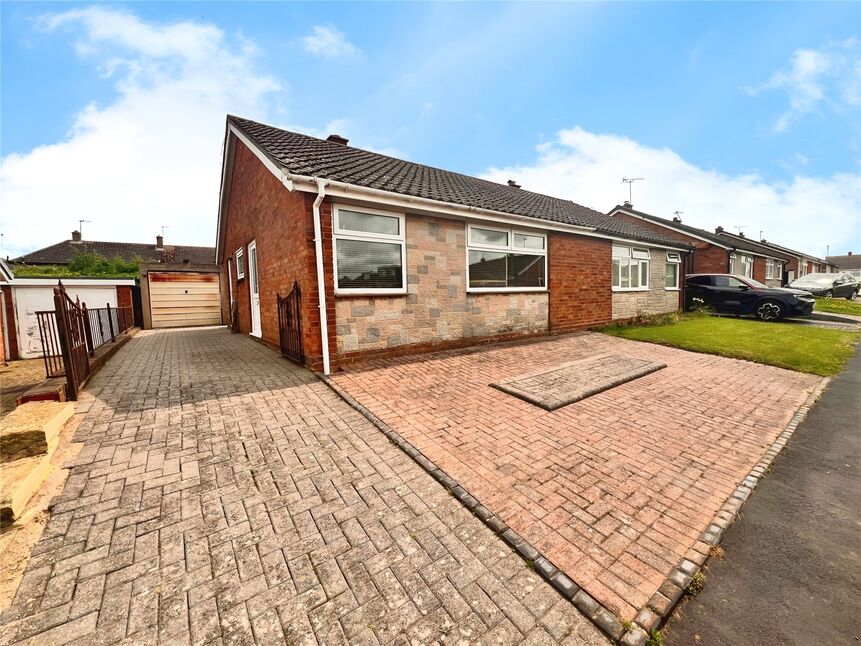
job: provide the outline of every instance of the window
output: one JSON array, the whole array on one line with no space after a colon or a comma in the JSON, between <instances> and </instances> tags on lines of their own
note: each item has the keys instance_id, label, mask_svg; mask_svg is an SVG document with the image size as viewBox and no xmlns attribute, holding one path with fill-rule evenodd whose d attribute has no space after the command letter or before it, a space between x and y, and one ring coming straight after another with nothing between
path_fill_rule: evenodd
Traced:
<instances>
[{"instance_id":1,"label":"window","mask_svg":"<svg viewBox=\"0 0 861 646\"><path fill-rule=\"evenodd\" d=\"M714 285L717 287L723 287L739 289L746 284L734 277L730 276L719 275L714 277Z\"/></svg>"},{"instance_id":2,"label":"window","mask_svg":"<svg viewBox=\"0 0 861 646\"><path fill-rule=\"evenodd\" d=\"M335 207L334 243L335 249L334 257L336 284L336 293L363 293L390 294L405 293L405 282L403 272L405 252L403 215L366 209Z\"/></svg>"},{"instance_id":3,"label":"window","mask_svg":"<svg viewBox=\"0 0 861 646\"><path fill-rule=\"evenodd\" d=\"M679 289L679 279L681 258L679 253L673 252L667 252L667 261L665 267L665 289L671 290L675 290Z\"/></svg>"},{"instance_id":4,"label":"window","mask_svg":"<svg viewBox=\"0 0 861 646\"><path fill-rule=\"evenodd\" d=\"M782 278L782 263L779 261L770 259L766 259L766 272L765 277L767 280L778 279Z\"/></svg>"},{"instance_id":5,"label":"window","mask_svg":"<svg viewBox=\"0 0 861 646\"><path fill-rule=\"evenodd\" d=\"M235 256L237 280L243 279L245 276L245 264L244 247L241 247L235 251Z\"/></svg>"},{"instance_id":6,"label":"window","mask_svg":"<svg viewBox=\"0 0 861 646\"><path fill-rule=\"evenodd\" d=\"M613 245L612 250L612 288L618 290L647 290L649 286L649 276L650 254L648 249L617 246Z\"/></svg>"},{"instance_id":7,"label":"window","mask_svg":"<svg viewBox=\"0 0 861 646\"><path fill-rule=\"evenodd\" d=\"M748 255L740 254L732 254L730 256L729 273L732 274L752 278L753 270L753 257Z\"/></svg>"},{"instance_id":8,"label":"window","mask_svg":"<svg viewBox=\"0 0 861 646\"><path fill-rule=\"evenodd\" d=\"M695 276L687 280L688 283L692 285L708 286L712 286L712 276Z\"/></svg>"},{"instance_id":9,"label":"window","mask_svg":"<svg viewBox=\"0 0 861 646\"><path fill-rule=\"evenodd\" d=\"M470 225L467 232L468 240L468 280L468 291L542 291L546 289L546 236L541 234Z\"/></svg>"}]
</instances>

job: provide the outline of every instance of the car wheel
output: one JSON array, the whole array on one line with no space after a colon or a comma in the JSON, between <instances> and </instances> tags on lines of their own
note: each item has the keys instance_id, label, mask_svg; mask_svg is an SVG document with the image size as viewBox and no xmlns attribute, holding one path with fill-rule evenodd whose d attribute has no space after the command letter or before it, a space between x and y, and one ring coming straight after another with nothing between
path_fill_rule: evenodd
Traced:
<instances>
[{"instance_id":1,"label":"car wheel","mask_svg":"<svg viewBox=\"0 0 861 646\"><path fill-rule=\"evenodd\" d=\"M824 298L828 299L832 299L834 295L832 290L828 290L824 295Z\"/></svg>"},{"instance_id":2,"label":"car wheel","mask_svg":"<svg viewBox=\"0 0 861 646\"><path fill-rule=\"evenodd\" d=\"M847 300L854 301L857 299L858 295L858 291L853 291L847 296Z\"/></svg>"},{"instance_id":3,"label":"car wheel","mask_svg":"<svg viewBox=\"0 0 861 646\"><path fill-rule=\"evenodd\" d=\"M783 315L782 307L779 302L771 301L764 301L756 306L755 314L758 319L762 321L775 321L780 319Z\"/></svg>"}]
</instances>

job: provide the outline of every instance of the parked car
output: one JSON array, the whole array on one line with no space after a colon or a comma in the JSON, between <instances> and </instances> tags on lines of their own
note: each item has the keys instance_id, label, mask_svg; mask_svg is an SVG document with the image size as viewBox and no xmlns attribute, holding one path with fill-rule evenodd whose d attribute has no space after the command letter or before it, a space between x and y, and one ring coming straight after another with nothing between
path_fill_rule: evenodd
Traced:
<instances>
[{"instance_id":1,"label":"parked car","mask_svg":"<svg viewBox=\"0 0 861 646\"><path fill-rule=\"evenodd\" d=\"M828 298L840 297L855 301L861 288L861 283L849 273L811 273L794 280L788 287L808 291L815 296Z\"/></svg>"},{"instance_id":2,"label":"parked car","mask_svg":"<svg viewBox=\"0 0 861 646\"><path fill-rule=\"evenodd\" d=\"M686 279L686 308L690 309L697 305L703 305L716 311L744 315L753 315L764 321L775 321L787 316L799 316L808 315L813 311L815 300L810 292L798 289L769 287L750 278L727 274L691 274Z\"/></svg>"}]
</instances>

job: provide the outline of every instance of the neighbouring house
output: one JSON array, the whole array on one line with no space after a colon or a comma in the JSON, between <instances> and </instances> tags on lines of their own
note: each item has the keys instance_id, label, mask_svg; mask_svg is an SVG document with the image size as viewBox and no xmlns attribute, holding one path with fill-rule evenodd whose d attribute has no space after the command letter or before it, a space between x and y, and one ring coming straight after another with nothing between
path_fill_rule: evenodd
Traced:
<instances>
[{"instance_id":1,"label":"neighbouring house","mask_svg":"<svg viewBox=\"0 0 861 646\"><path fill-rule=\"evenodd\" d=\"M139 263L140 289L135 286L133 291L136 324L150 328L222 324L220 304L220 270L214 263L215 247L164 244L163 235L157 235L155 244L132 243L82 240L79 231L72 231L72 238L13 259L15 264L32 266L67 265L81 253L93 253L110 260L118 258L127 263Z\"/></svg>"},{"instance_id":2,"label":"neighbouring house","mask_svg":"<svg viewBox=\"0 0 861 646\"><path fill-rule=\"evenodd\" d=\"M180 245L165 245L163 235L157 235L155 245L151 244L82 240L80 231L72 231L72 238L26 254L12 260L13 265L67 265L77 256L82 253L95 253L108 259L119 258L126 262L138 261L146 263L178 263L213 264L216 250L211 247Z\"/></svg>"},{"instance_id":3,"label":"neighbouring house","mask_svg":"<svg viewBox=\"0 0 861 646\"><path fill-rule=\"evenodd\" d=\"M14 274L9 266L4 260L0 259L0 363L4 363L12 358L10 354L10 345L6 303L9 299L11 302L11 284L14 278Z\"/></svg>"},{"instance_id":4,"label":"neighbouring house","mask_svg":"<svg viewBox=\"0 0 861 646\"><path fill-rule=\"evenodd\" d=\"M838 256L826 256L826 262L841 271L851 274L857 279L861 279L861 256L850 251L846 255Z\"/></svg>"},{"instance_id":5,"label":"neighbouring house","mask_svg":"<svg viewBox=\"0 0 861 646\"><path fill-rule=\"evenodd\" d=\"M42 342L36 312L54 310L54 289L58 283L58 278L34 278L15 276L8 285L4 285L4 312L8 342L8 351L9 359L23 359L42 357ZM62 281L70 298L79 300L90 308L121 307L133 307L132 291L136 280L128 278L90 278L62 277Z\"/></svg>"},{"instance_id":6,"label":"neighbouring house","mask_svg":"<svg viewBox=\"0 0 861 646\"><path fill-rule=\"evenodd\" d=\"M681 302L684 258L691 245L665 233L618 219L570 201L527 191L511 180L505 185L358 149L336 134L322 140L232 116L227 118L217 237L217 259L228 287L223 293L225 311L235 312L234 327L278 348L295 335L301 340L301 357L310 367L328 372L357 359L462 346L503 339L562 333L635 316L677 310ZM296 309L295 295L294 284L301 295Z\"/></svg>"},{"instance_id":7,"label":"neighbouring house","mask_svg":"<svg viewBox=\"0 0 861 646\"><path fill-rule=\"evenodd\" d=\"M787 255L790 259L787 266L790 277L788 283L801 276L812 273L834 273L839 269L827 261L823 259L804 252L796 251L777 244L768 240L762 239L759 243L777 253L782 253Z\"/></svg>"},{"instance_id":8,"label":"neighbouring house","mask_svg":"<svg viewBox=\"0 0 861 646\"><path fill-rule=\"evenodd\" d=\"M787 274L787 266L793 258L790 254L770 248L763 244L754 242L743 237L729 234L719 227L713 232L686 224L677 216L669 219L636 210L629 204L615 206L608 214L615 219L634 223L690 244L694 248L687 257L686 273L730 273L749 277L771 286L780 286L792 280L791 274Z\"/></svg>"}]
</instances>

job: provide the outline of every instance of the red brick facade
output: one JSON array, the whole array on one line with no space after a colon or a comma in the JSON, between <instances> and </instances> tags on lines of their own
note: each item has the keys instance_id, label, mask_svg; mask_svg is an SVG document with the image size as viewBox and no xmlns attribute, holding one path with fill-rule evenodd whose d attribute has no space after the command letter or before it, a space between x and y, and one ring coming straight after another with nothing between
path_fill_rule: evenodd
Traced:
<instances>
[{"instance_id":1,"label":"red brick facade","mask_svg":"<svg viewBox=\"0 0 861 646\"><path fill-rule=\"evenodd\" d=\"M607 240L551 232L548 237L548 263L550 298L549 303L549 327L551 333L557 334L608 322L612 320L611 263L612 243Z\"/></svg>"},{"instance_id":2,"label":"red brick facade","mask_svg":"<svg viewBox=\"0 0 861 646\"><path fill-rule=\"evenodd\" d=\"M752 278L764 284L766 283L766 260L764 257L754 256L753 274Z\"/></svg>"},{"instance_id":3,"label":"red brick facade","mask_svg":"<svg viewBox=\"0 0 861 646\"><path fill-rule=\"evenodd\" d=\"M279 343L276 294L286 295L297 281L302 295L301 327L303 348L310 366L319 369L322 365L322 355L315 265L312 208L314 195L297 191L291 193L263 165L245 145L237 141L232 172L223 245L222 272L227 283L227 260L232 264L232 290L238 306L239 330L246 334L251 332L251 318L248 267L248 244L256 239L258 263L262 341L277 348ZM237 276L234 253L240 247L244 249L245 275L241 280ZM230 289L221 291L226 308ZM322 210L328 213L330 209L324 204Z\"/></svg>"},{"instance_id":4,"label":"red brick facade","mask_svg":"<svg viewBox=\"0 0 861 646\"><path fill-rule=\"evenodd\" d=\"M314 193L288 190L243 143L236 141L224 214L225 225L220 244L222 251L221 271L225 284L230 283L229 289L222 290L222 307L228 314L230 289L237 304L238 330L250 334L251 322L248 243L256 241L260 295L261 341L275 348L279 346L276 294L286 295L297 281L302 293L301 319L303 348L307 365L316 370L322 369L322 352L313 221ZM335 297L333 272L332 203L327 197L320 206L320 212L327 310L330 368L334 371L342 364L381 355L387 356L471 345L549 333L558 334L611 322L613 315L611 280L611 241L572 234L548 232L548 255L549 293L542 317L543 330L511 330L509 324L488 332L447 339L412 340L393 346L366 350L345 348L339 353L336 305L351 297ZM238 279L234 254L240 247L244 250L245 276ZM487 307L505 307L506 296L496 305L480 304ZM450 267L463 279L463 270Z\"/></svg>"}]
</instances>

